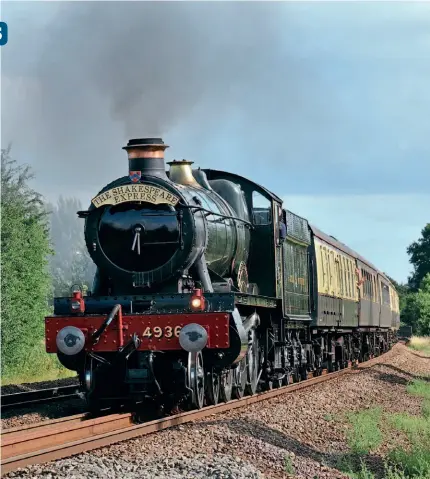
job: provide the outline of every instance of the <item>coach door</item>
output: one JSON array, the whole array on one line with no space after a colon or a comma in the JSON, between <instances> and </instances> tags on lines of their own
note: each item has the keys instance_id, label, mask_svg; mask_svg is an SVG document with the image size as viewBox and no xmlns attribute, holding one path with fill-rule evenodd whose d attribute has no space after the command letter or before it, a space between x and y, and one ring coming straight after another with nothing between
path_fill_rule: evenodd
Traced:
<instances>
[{"instance_id":1,"label":"coach door","mask_svg":"<svg viewBox=\"0 0 430 479\"><path fill-rule=\"evenodd\" d=\"M392 319L391 314L391 310L390 293L388 284L379 276L380 289L381 295L381 307L380 320L379 324L381 328L387 328L391 327Z\"/></svg>"}]
</instances>

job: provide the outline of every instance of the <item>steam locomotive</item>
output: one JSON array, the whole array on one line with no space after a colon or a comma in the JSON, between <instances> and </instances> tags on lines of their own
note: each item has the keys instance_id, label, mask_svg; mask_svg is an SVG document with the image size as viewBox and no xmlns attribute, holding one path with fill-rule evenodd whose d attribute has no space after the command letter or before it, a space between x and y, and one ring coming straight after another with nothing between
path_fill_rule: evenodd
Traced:
<instances>
[{"instance_id":1,"label":"steam locomotive","mask_svg":"<svg viewBox=\"0 0 430 479\"><path fill-rule=\"evenodd\" d=\"M148 401L168 407L198 408L306 379L309 373L320 375L324 367L331 371L345 368L349 361L362 361L385 352L392 346L399 323L399 306L397 293L387 277L368 261L331 236L325 234L302 218L283 208L282 200L262 186L236 174L215 170L192 169L192 161L171 161L167 173L163 154L168 146L159 138L131 139L124 148L128 154L129 174L105 186L92 200L88 210L77 212L85 221L86 246L97 268L92 290L84 296L79 288L72 291L70 297L54 298L54 315L45 318L46 352L56 354L65 367L78 373L82 389L92 410L97 410L105 404Z\"/></svg>"}]
</instances>

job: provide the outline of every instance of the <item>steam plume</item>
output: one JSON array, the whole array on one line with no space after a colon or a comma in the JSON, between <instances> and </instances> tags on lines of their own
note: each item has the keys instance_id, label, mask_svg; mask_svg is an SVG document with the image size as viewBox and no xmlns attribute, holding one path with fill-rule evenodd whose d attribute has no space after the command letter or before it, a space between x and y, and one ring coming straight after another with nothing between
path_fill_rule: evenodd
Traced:
<instances>
[{"instance_id":1,"label":"steam plume","mask_svg":"<svg viewBox=\"0 0 430 479\"><path fill-rule=\"evenodd\" d=\"M128 137L165 136L177 127L199 136L214 137L232 116L237 115L254 128L286 110L285 99L297 98L292 73L289 69L281 34L286 27L283 4L267 3L125 2L72 2L59 5L44 29L38 31L38 47L33 45L28 37L15 47L21 49L19 67L13 44L5 50L3 70L13 83L8 85L15 94L5 95L6 103L19 100L19 111L8 119L5 137L15 138L18 129L25 130L26 146L39 161L39 168L54 173L57 182L65 175L73 175L80 166L87 173L80 183L84 188L92 182L109 181L113 175L125 174L125 162L118 161L121 146ZM37 11L47 10L49 6L38 4ZM22 78L21 88L16 75L18 67ZM37 10L29 2L27 11Z\"/></svg>"}]
</instances>

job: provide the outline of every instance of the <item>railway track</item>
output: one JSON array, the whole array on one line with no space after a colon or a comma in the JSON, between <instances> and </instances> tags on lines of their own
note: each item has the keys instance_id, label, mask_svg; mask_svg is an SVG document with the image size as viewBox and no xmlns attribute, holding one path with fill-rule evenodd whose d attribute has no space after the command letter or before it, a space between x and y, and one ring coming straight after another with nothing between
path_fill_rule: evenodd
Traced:
<instances>
[{"instance_id":1,"label":"railway track","mask_svg":"<svg viewBox=\"0 0 430 479\"><path fill-rule=\"evenodd\" d=\"M53 388L37 390L27 391L3 395L1 397L1 412L15 408L19 408L41 403L50 402L68 399L78 396L79 389L79 385L73 385L69 386L65 386Z\"/></svg>"},{"instance_id":2,"label":"railway track","mask_svg":"<svg viewBox=\"0 0 430 479\"><path fill-rule=\"evenodd\" d=\"M373 366L379 362L382 357L396 350L396 345L392 350L379 357L371 359L354 367L350 364L348 368L332 373L324 371L322 375L300 382L213 406L204 407L203 409L186 412L156 420L136 424L136 418L131 413L113 414L95 418L90 418L84 414L8 429L2 432L2 457L1 462L2 474L33 464L41 463L66 457L140 436L149 434L209 416L242 407L281 395L291 393L338 377L345 374L358 372Z\"/></svg>"}]
</instances>

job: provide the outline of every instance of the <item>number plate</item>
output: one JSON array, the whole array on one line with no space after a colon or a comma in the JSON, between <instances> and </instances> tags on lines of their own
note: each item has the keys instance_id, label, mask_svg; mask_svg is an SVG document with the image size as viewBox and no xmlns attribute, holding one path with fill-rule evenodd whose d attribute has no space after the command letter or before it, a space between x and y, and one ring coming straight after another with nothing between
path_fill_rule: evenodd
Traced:
<instances>
[{"instance_id":1,"label":"number plate","mask_svg":"<svg viewBox=\"0 0 430 479\"><path fill-rule=\"evenodd\" d=\"M178 339L182 326L179 325L174 327L172 326L166 326L162 327L158 326L150 327L151 326L146 327L142 335L141 339L149 338L153 338L158 339L163 337L168 339L170 338L177 337Z\"/></svg>"}]
</instances>

